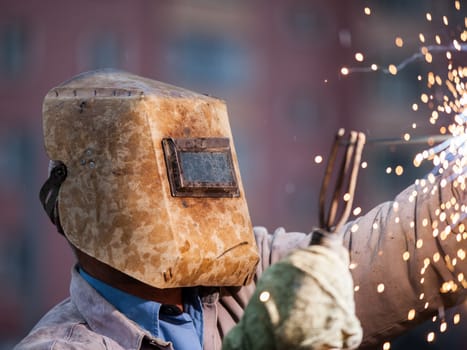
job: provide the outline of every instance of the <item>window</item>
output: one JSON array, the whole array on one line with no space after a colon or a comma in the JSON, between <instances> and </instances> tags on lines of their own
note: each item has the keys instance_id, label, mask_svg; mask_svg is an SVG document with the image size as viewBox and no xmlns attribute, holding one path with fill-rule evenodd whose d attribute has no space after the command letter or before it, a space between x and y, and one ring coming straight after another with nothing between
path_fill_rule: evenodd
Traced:
<instances>
[{"instance_id":1,"label":"window","mask_svg":"<svg viewBox=\"0 0 467 350\"><path fill-rule=\"evenodd\" d=\"M29 37L25 27L19 22L13 22L0 27L0 77L6 79L14 79L20 77L25 70L28 61Z\"/></svg>"},{"instance_id":2,"label":"window","mask_svg":"<svg viewBox=\"0 0 467 350\"><path fill-rule=\"evenodd\" d=\"M199 33L184 34L176 38L169 44L168 67L171 75L175 76L175 80L180 84L186 86L203 84L207 87L213 87L220 88L233 87L247 82L249 74L250 63L244 47L238 42L230 38L220 35L197 32Z\"/></svg>"},{"instance_id":3,"label":"window","mask_svg":"<svg viewBox=\"0 0 467 350\"><path fill-rule=\"evenodd\" d=\"M111 32L105 32L99 34L94 37L91 43L89 51L89 57L88 57L90 69L107 68L118 68L121 62L121 47L120 42L118 37L115 33Z\"/></svg>"}]
</instances>

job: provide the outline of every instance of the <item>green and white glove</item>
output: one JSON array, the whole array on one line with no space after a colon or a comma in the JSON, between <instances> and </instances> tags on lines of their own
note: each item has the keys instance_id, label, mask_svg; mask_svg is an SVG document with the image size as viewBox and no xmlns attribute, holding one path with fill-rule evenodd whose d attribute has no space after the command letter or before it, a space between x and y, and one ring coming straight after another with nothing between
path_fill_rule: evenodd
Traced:
<instances>
[{"instance_id":1,"label":"green and white glove","mask_svg":"<svg viewBox=\"0 0 467 350\"><path fill-rule=\"evenodd\" d=\"M268 268L263 274L241 320L224 338L222 350L327 349L356 349L362 340L362 330L355 313L353 281L349 269L349 259L347 250L343 247L341 236L320 231L317 232L319 244L314 244L304 249L295 250L286 258Z\"/></svg>"}]
</instances>

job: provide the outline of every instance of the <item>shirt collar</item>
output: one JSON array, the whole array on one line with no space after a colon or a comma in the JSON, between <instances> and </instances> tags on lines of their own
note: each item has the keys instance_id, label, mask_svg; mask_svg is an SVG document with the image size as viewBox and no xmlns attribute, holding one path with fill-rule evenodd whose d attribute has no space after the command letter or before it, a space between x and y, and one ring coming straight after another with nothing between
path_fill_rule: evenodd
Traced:
<instances>
[{"instance_id":1,"label":"shirt collar","mask_svg":"<svg viewBox=\"0 0 467 350\"><path fill-rule=\"evenodd\" d=\"M70 287L70 293L72 301L91 329L95 332L113 339L123 347L130 350L136 350L141 348L142 340L146 337L163 347L168 345L169 343L158 338L153 337L150 333L131 321L120 312L85 281L78 271L78 267L74 267L72 271L72 277Z\"/></svg>"},{"instance_id":2,"label":"shirt collar","mask_svg":"<svg viewBox=\"0 0 467 350\"><path fill-rule=\"evenodd\" d=\"M105 283L91 276L82 269L79 269L79 274L111 304L128 318L133 321L156 337L160 337L159 318L159 313L161 304L154 301L149 301L124 292Z\"/></svg>"},{"instance_id":3,"label":"shirt collar","mask_svg":"<svg viewBox=\"0 0 467 350\"><path fill-rule=\"evenodd\" d=\"M171 325L160 321L167 318L160 315L162 305L158 302L146 300L124 292L105 283L91 276L82 269L79 270L80 275L102 296L119 311L142 328L150 333L152 336L166 340L174 341L171 334L166 334L167 332L172 333L174 329L168 330L166 328ZM201 300L198 294L198 288L184 288L183 292L184 310L188 317L179 316L177 322L181 327L181 323L188 321L190 316L195 330L201 344L203 343L203 313Z\"/></svg>"}]
</instances>

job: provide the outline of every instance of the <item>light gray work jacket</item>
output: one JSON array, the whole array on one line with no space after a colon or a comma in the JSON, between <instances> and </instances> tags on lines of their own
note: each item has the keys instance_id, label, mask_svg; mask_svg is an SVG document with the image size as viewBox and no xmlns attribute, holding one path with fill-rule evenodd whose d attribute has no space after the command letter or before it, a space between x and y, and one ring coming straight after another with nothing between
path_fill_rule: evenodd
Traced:
<instances>
[{"instance_id":1,"label":"light gray work jacket","mask_svg":"<svg viewBox=\"0 0 467 350\"><path fill-rule=\"evenodd\" d=\"M420 181L397 196L394 201L381 204L364 216L346 225L341 232L344 236L345 245L349 248L351 263L350 267L354 279L356 308L364 333L362 348L376 345L400 333L437 313L443 308L462 302L466 297L467 262L465 256L467 249L467 238L464 230L467 226L465 185L452 182L452 169L429 181ZM171 344L153 337L124 316L105 300L73 269L69 298L49 311L15 349L17 350L36 349L172 349ZM238 322L255 287L254 283L240 288L202 288L201 294L204 316L204 350L220 350L222 337ZM270 234L263 227L256 227L255 235L261 260L257 270L257 279L266 267L284 257L292 248L308 246L310 239L310 234L287 232L281 228Z\"/></svg>"}]
</instances>

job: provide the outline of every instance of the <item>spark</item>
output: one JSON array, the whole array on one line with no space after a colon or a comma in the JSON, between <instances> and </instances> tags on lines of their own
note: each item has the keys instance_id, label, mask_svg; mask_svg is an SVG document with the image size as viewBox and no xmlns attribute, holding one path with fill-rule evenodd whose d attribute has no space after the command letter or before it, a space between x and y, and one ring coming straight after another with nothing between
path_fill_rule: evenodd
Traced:
<instances>
[{"instance_id":1,"label":"spark","mask_svg":"<svg viewBox=\"0 0 467 350\"><path fill-rule=\"evenodd\" d=\"M353 214L355 216L357 216L361 214L362 210L360 207L356 207L355 209L354 207Z\"/></svg>"},{"instance_id":2,"label":"spark","mask_svg":"<svg viewBox=\"0 0 467 350\"><path fill-rule=\"evenodd\" d=\"M396 165L395 171L396 175L401 176L403 174L404 170L402 166L398 165L397 167Z\"/></svg>"},{"instance_id":3,"label":"spark","mask_svg":"<svg viewBox=\"0 0 467 350\"><path fill-rule=\"evenodd\" d=\"M447 16L443 16L443 22L446 27L447 25L448 27L449 23Z\"/></svg>"},{"instance_id":4,"label":"spark","mask_svg":"<svg viewBox=\"0 0 467 350\"><path fill-rule=\"evenodd\" d=\"M394 64L391 64L388 66L388 70L390 74L395 75L397 74L398 70L398 69Z\"/></svg>"},{"instance_id":5,"label":"spark","mask_svg":"<svg viewBox=\"0 0 467 350\"><path fill-rule=\"evenodd\" d=\"M363 62L364 58L364 55L361 53L356 53L355 56L356 61L361 62Z\"/></svg>"},{"instance_id":6,"label":"spark","mask_svg":"<svg viewBox=\"0 0 467 350\"><path fill-rule=\"evenodd\" d=\"M452 43L448 45L432 45L426 46L420 49L420 51L413 54L396 65L392 64L386 69L380 69L383 73L388 74L393 74L390 70L390 68L399 72L405 68L408 65L418 60L425 59L426 54L430 52L430 56L434 53L440 53L444 52L446 53L453 49L458 51L467 52L467 44L461 44L456 41L456 45ZM366 73L374 71L371 67L343 67L340 72L344 75L348 75L354 73ZM345 68L345 74L343 71Z\"/></svg>"},{"instance_id":7,"label":"spark","mask_svg":"<svg viewBox=\"0 0 467 350\"><path fill-rule=\"evenodd\" d=\"M396 37L395 41L395 45L398 47L403 47L404 43L403 39L400 37Z\"/></svg>"},{"instance_id":8,"label":"spark","mask_svg":"<svg viewBox=\"0 0 467 350\"><path fill-rule=\"evenodd\" d=\"M457 252L457 256L462 260L464 260L466 256L466 254L465 250L461 249L460 248Z\"/></svg>"},{"instance_id":9,"label":"spark","mask_svg":"<svg viewBox=\"0 0 467 350\"><path fill-rule=\"evenodd\" d=\"M463 282L465 278L464 279L464 275L463 273L459 273L458 276L458 281L462 283Z\"/></svg>"},{"instance_id":10,"label":"spark","mask_svg":"<svg viewBox=\"0 0 467 350\"><path fill-rule=\"evenodd\" d=\"M270 293L267 291L263 291L259 296L259 300L264 303L265 302L267 302L270 298Z\"/></svg>"},{"instance_id":11,"label":"spark","mask_svg":"<svg viewBox=\"0 0 467 350\"><path fill-rule=\"evenodd\" d=\"M416 247L419 249L423 247L423 241L422 239L418 239L416 242Z\"/></svg>"}]
</instances>

